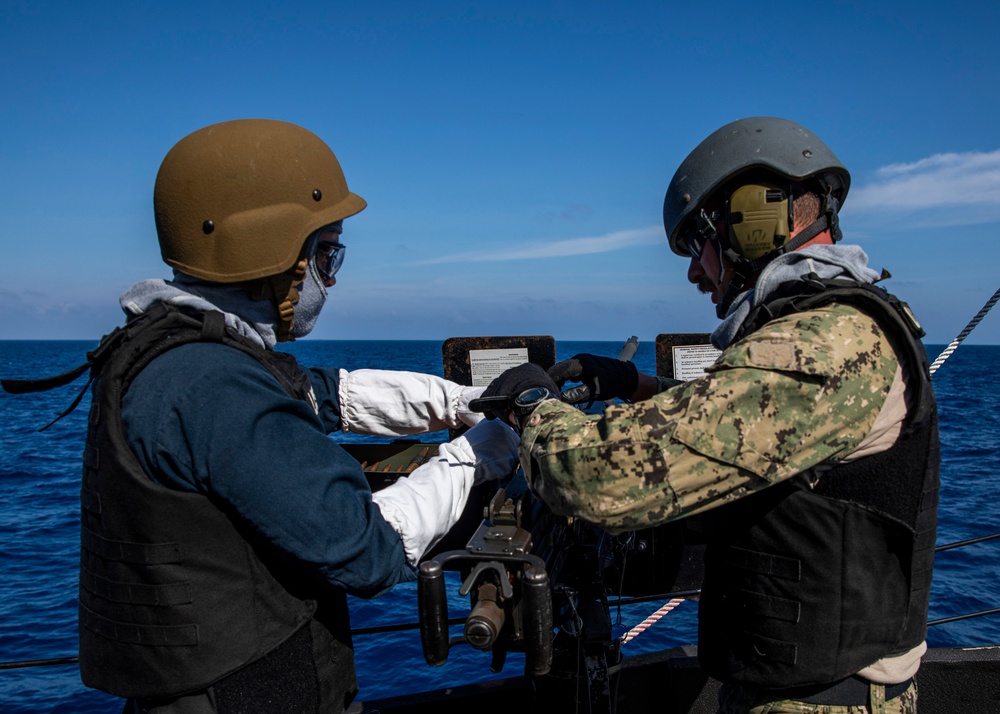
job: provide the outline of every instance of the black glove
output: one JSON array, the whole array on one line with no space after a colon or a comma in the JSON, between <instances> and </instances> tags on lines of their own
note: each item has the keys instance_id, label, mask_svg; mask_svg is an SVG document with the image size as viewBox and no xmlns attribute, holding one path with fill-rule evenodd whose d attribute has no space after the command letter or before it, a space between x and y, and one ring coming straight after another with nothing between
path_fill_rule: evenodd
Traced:
<instances>
[{"instance_id":1,"label":"black glove","mask_svg":"<svg viewBox=\"0 0 1000 714\"><path fill-rule=\"evenodd\" d=\"M538 387L546 389L554 396L559 394L559 388L543 368L531 363L525 363L507 370L493 380L480 397L471 401L469 406L472 411L483 412L488 419L500 419L506 422L509 414L516 411L514 402L517 396L527 390Z\"/></svg>"},{"instance_id":2,"label":"black glove","mask_svg":"<svg viewBox=\"0 0 1000 714\"><path fill-rule=\"evenodd\" d=\"M616 397L625 400L630 399L638 387L638 371L634 363L606 357L583 353L558 363L548 369L548 374L560 387L568 381L583 383L579 386L563 391L561 397L564 401L575 404L592 403L598 400L605 401Z\"/></svg>"}]
</instances>

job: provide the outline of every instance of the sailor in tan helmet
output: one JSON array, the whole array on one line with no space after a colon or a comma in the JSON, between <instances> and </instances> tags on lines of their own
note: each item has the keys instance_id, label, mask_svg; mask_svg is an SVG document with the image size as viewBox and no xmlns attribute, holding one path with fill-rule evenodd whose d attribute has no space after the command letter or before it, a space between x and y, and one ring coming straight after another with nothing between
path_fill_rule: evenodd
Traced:
<instances>
[{"instance_id":1,"label":"sailor in tan helmet","mask_svg":"<svg viewBox=\"0 0 1000 714\"><path fill-rule=\"evenodd\" d=\"M324 141L298 125L254 118L207 126L182 139L165 157L156 180L154 206L162 257L175 271L172 280L141 280L120 298L128 323L105 338L90 358L95 379L83 479L80 602L80 665L85 684L129 699L126 712L341 712L357 693L346 594L373 597L413 577L419 557L456 523L474 483L508 475L516 465L516 437L511 430L470 412L467 404L482 391L423 374L378 370L305 369L273 346L310 333L343 261L342 221L365 208L365 201L349 190L339 163ZM406 478L373 496L359 464L326 435L338 431L400 436L463 426L475 425Z\"/></svg>"}]
</instances>

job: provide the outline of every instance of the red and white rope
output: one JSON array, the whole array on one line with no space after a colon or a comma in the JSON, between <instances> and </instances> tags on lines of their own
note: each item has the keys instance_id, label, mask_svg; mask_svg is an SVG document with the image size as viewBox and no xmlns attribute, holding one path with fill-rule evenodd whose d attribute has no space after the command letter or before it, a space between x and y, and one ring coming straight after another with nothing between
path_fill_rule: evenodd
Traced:
<instances>
[{"instance_id":1,"label":"red and white rope","mask_svg":"<svg viewBox=\"0 0 1000 714\"><path fill-rule=\"evenodd\" d=\"M622 641L623 645L644 631L680 604L686 600L683 598L673 598L640 623L627 632Z\"/></svg>"}]
</instances>

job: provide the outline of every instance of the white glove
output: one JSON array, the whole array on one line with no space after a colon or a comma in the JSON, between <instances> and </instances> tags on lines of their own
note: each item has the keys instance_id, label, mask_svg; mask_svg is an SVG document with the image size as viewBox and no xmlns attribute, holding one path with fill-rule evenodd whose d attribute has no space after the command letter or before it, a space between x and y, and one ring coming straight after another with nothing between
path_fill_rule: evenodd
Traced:
<instances>
[{"instance_id":1,"label":"white glove","mask_svg":"<svg viewBox=\"0 0 1000 714\"><path fill-rule=\"evenodd\" d=\"M497 421L483 421L452 442L439 445L437 456L415 470L410 475L373 494L373 499L385 519L400 535L408 561L415 567L424 553L440 540L454 525L462 514L473 485L505 477L513 472L517 463L518 437L512 429Z\"/></svg>"},{"instance_id":2,"label":"white glove","mask_svg":"<svg viewBox=\"0 0 1000 714\"><path fill-rule=\"evenodd\" d=\"M485 387L466 387L433 375L402 371L362 369L352 371L340 370L338 394L341 408L342 430L355 433L385 436L406 436L462 426L473 426L484 419L483 415L469 410L469 402L481 395Z\"/></svg>"}]
</instances>

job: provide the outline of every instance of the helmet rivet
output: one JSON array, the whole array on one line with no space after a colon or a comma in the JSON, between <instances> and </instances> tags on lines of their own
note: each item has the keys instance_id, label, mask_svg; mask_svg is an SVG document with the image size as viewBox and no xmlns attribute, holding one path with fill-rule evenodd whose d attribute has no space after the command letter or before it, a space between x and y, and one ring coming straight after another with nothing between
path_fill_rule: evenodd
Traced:
<instances>
[{"instance_id":1,"label":"helmet rivet","mask_svg":"<svg viewBox=\"0 0 1000 714\"><path fill-rule=\"evenodd\" d=\"M802 151L802 155L806 158L812 158L813 155L811 151L812 150L806 149Z\"/></svg>"},{"instance_id":2,"label":"helmet rivet","mask_svg":"<svg viewBox=\"0 0 1000 714\"><path fill-rule=\"evenodd\" d=\"M313 200L318 202L321 200L322 196L322 192L318 189L314 189L313 193L312 194Z\"/></svg>"},{"instance_id":3,"label":"helmet rivet","mask_svg":"<svg viewBox=\"0 0 1000 714\"><path fill-rule=\"evenodd\" d=\"M682 198L685 204L690 204L692 200L692 197L690 193L685 193Z\"/></svg>"},{"instance_id":4,"label":"helmet rivet","mask_svg":"<svg viewBox=\"0 0 1000 714\"><path fill-rule=\"evenodd\" d=\"M205 220L203 223L202 229L205 234L211 234L214 230L215 226L213 220Z\"/></svg>"}]
</instances>

